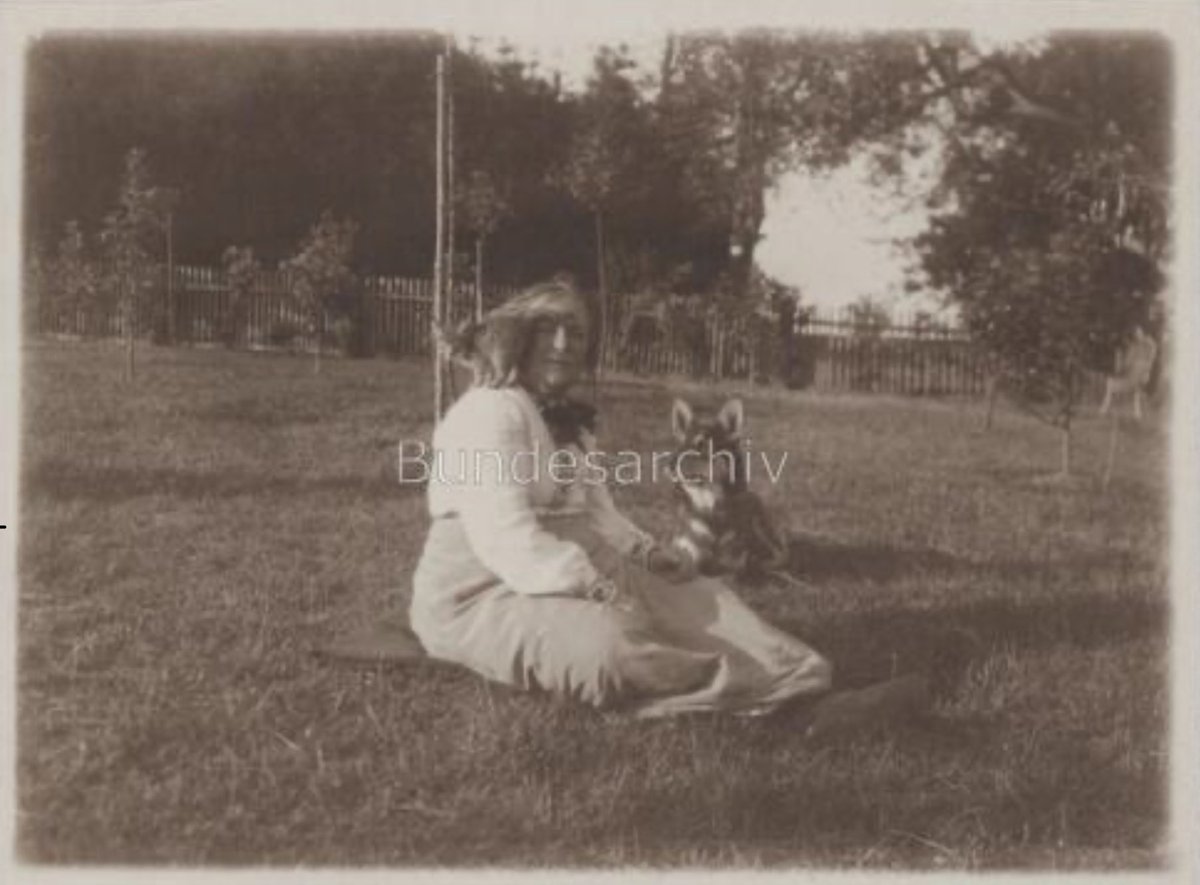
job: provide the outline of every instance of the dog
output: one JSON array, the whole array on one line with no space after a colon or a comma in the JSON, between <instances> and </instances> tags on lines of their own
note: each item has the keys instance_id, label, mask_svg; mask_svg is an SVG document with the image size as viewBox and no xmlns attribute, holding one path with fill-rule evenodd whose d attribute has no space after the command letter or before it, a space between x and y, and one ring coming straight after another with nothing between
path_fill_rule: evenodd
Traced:
<instances>
[{"instance_id":1,"label":"dog","mask_svg":"<svg viewBox=\"0 0 1200 885\"><path fill-rule=\"evenodd\" d=\"M671 476L678 502L679 529L670 546L686 559L691 571L708 576L729 575L751 582L758 582L773 574L794 581L784 570L789 559L788 541L775 525L762 499L748 487L743 439L744 409L740 398L727 401L713 417L699 416L685 400L675 399L671 411L672 430L677 446L671 460Z\"/></svg>"}]
</instances>

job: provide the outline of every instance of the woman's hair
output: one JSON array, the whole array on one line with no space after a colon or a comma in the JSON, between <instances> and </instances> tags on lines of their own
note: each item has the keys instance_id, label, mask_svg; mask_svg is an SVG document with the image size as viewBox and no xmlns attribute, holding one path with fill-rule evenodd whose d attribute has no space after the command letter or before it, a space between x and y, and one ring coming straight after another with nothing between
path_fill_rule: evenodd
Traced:
<instances>
[{"instance_id":1,"label":"woman's hair","mask_svg":"<svg viewBox=\"0 0 1200 885\"><path fill-rule=\"evenodd\" d=\"M597 337L590 304L569 280L560 277L526 288L486 314L473 339L475 353L470 357L475 363L477 384L496 387L513 385L532 345L536 320L550 314L575 313L585 324L587 331L586 364L593 367L597 352Z\"/></svg>"}]
</instances>

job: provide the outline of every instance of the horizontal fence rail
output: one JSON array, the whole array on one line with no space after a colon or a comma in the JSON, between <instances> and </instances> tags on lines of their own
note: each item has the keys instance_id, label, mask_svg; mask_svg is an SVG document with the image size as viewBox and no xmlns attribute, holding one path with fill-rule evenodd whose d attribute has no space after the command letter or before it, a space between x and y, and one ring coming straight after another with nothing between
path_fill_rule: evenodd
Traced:
<instances>
[{"instance_id":1,"label":"horizontal fence rail","mask_svg":"<svg viewBox=\"0 0 1200 885\"><path fill-rule=\"evenodd\" d=\"M908 395L985 395L990 375L987 357L961 329L932 322L927 316L897 317L888 322L863 318L852 309L774 313L733 312L696 297L657 299L622 294L610 296L604 312L598 357L601 371L710 380L737 379L824 391L854 391ZM244 293L233 292L222 269L177 265L169 278L163 266L148 270L135 315L127 317L114 293L100 286L68 300L46 283L35 284L26 310L34 333L84 337L122 336L131 321L137 333L163 343L265 350L313 351L316 347L357 355L423 356L431 353L432 280L373 276L362 277L353 294L341 299L322 318L320 331L293 297L285 272L261 271ZM456 284L447 309L451 324L474 315L478 301L486 310L517 290L510 287L486 287L479 298L472 283ZM95 279L106 279L102 268L96 269Z\"/></svg>"},{"instance_id":2,"label":"horizontal fence rail","mask_svg":"<svg viewBox=\"0 0 1200 885\"><path fill-rule=\"evenodd\" d=\"M698 299L673 299L643 306L632 296L615 296L608 313L600 363L605 369L651 375L676 375L704 379L743 378L760 382L775 381L791 387L831 391L857 391L914 395L982 395L987 390L987 359L963 330L920 317L901 316L886 324L864 321L851 309L781 313L730 313Z\"/></svg>"}]
</instances>

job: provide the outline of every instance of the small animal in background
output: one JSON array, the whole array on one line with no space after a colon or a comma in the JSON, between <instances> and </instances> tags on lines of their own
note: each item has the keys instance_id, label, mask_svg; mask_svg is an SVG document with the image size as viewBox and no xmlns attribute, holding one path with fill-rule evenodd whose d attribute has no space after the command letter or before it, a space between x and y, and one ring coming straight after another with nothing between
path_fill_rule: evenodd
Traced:
<instances>
[{"instance_id":1,"label":"small animal in background","mask_svg":"<svg viewBox=\"0 0 1200 885\"><path fill-rule=\"evenodd\" d=\"M514 346L516 337L520 334L520 326L515 322L493 317L487 320L467 319L453 326L434 323L435 345L454 363L471 371L472 386L495 387L514 382L518 367L514 361L519 348ZM455 397L453 374L451 373L451 394Z\"/></svg>"},{"instance_id":2,"label":"small animal in background","mask_svg":"<svg viewBox=\"0 0 1200 885\"><path fill-rule=\"evenodd\" d=\"M671 409L672 428L677 447L672 459L672 476L679 501L680 528L671 545L688 559L695 571L707 575L730 574L753 581L774 575L799 584L784 571L789 555L787 540L774 524L762 499L747 486L745 450L743 445L744 409L740 398L728 400L714 416L698 415L688 402L677 398Z\"/></svg>"},{"instance_id":3,"label":"small animal in background","mask_svg":"<svg viewBox=\"0 0 1200 885\"><path fill-rule=\"evenodd\" d=\"M1107 377L1104 397L1100 410L1100 414L1108 414L1115 396L1132 393L1134 417L1140 421L1142 417L1142 398L1151 377L1158 351L1157 343L1140 325L1134 328L1133 337L1119 349L1115 359L1114 372Z\"/></svg>"}]
</instances>

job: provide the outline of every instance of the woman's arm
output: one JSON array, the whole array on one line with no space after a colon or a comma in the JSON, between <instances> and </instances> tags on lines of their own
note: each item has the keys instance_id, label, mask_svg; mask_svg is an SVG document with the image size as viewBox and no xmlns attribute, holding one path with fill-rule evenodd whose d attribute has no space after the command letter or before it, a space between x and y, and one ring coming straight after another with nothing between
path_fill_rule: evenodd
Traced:
<instances>
[{"instance_id":1,"label":"woman's arm","mask_svg":"<svg viewBox=\"0 0 1200 885\"><path fill-rule=\"evenodd\" d=\"M439 447L455 466L460 452L465 453L468 471L452 481L462 481L453 495L471 547L482 563L512 589L525 594L585 594L601 577L580 545L560 538L542 528L533 507L530 484L520 481L532 471L532 439L520 408L501 391L481 390L473 393L446 432Z\"/></svg>"},{"instance_id":2,"label":"woman's arm","mask_svg":"<svg viewBox=\"0 0 1200 885\"><path fill-rule=\"evenodd\" d=\"M636 558L648 552L655 544L654 538L635 524L617 509L608 488L604 483L597 480L588 482L588 505L590 519L594 527L605 539L611 545L625 556Z\"/></svg>"},{"instance_id":3,"label":"woman's arm","mask_svg":"<svg viewBox=\"0 0 1200 885\"><path fill-rule=\"evenodd\" d=\"M644 567L672 581L683 581L693 576L694 569L672 548L659 545L653 535L640 528L617 509L607 486L600 477L594 476L588 481L587 494L588 509L591 523L607 542L624 556L637 562ZM595 451L594 439L589 435L583 439L590 453Z\"/></svg>"},{"instance_id":4,"label":"woman's arm","mask_svg":"<svg viewBox=\"0 0 1200 885\"><path fill-rule=\"evenodd\" d=\"M608 542L625 556L637 562L645 568L673 582L684 581L694 576L695 571L691 564L679 555L673 548L659 545L654 537L637 526L617 510L607 487L597 482L589 490L590 513L592 524Z\"/></svg>"}]
</instances>

